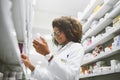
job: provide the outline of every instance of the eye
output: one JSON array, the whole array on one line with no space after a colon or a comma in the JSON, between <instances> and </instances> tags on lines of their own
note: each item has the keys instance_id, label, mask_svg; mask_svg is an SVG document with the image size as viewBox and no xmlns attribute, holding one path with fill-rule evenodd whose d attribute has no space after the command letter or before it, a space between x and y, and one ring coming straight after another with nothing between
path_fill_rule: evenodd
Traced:
<instances>
[{"instance_id":1,"label":"eye","mask_svg":"<svg viewBox=\"0 0 120 80\"><path fill-rule=\"evenodd\" d=\"M61 33L61 31L57 31L53 33L52 36L55 37L60 35Z\"/></svg>"},{"instance_id":2,"label":"eye","mask_svg":"<svg viewBox=\"0 0 120 80\"><path fill-rule=\"evenodd\" d=\"M59 31L58 31L54 34L59 35L62 33Z\"/></svg>"}]
</instances>

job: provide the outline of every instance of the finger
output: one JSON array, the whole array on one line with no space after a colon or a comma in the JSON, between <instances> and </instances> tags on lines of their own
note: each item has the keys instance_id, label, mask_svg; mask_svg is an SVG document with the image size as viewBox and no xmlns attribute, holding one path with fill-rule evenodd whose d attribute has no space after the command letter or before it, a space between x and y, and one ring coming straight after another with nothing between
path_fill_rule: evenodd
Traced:
<instances>
[{"instance_id":1,"label":"finger","mask_svg":"<svg viewBox=\"0 0 120 80\"><path fill-rule=\"evenodd\" d=\"M21 54L21 58L25 59L27 56L25 54Z\"/></svg>"},{"instance_id":2,"label":"finger","mask_svg":"<svg viewBox=\"0 0 120 80\"><path fill-rule=\"evenodd\" d=\"M39 50L36 49L36 52L40 53Z\"/></svg>"},{"instance_id":3,"label":"finger","mask_svg":"<svg viewBox=\"0 0 120 80\"><path fill-rule=\"evenodd\" d=\"M25 65L26 67L27 65L26 60L24 59L22 59L22 60Z\"/></svg>"},{"instance_id":4,"label":"finger","mask_svg":"<svg viewBox=\"0 0 120 80\"><path fill-rule=\"evenodd\" d=\"M43 43L47 43L45 39L41 36L40 35L40 39L41 39Z\"/></svg>"},{"instance_id":5,"label":"finger","mask_svg":"<svg viewBox=\"0 0 120 80\"><path fill-rule=\"evenodd\" d=\"M34 39L33 44L37 44L36 45L40 43L36 40L35 41Z\"/></svg>"},{"instance_id":6,"label":"finger","mask_svg":"<svg viewBox=\"0 0 120 80\"><path fill-rule=\"evenodd\" d=\"M39 42L40 41L35 40L34 39L33 44L41 46L43 44Z\"/></svg>"},{"instance_id":7,"label":"finger","mask_svg":"<svg viewBox=\"0 0 120 80\"><path fill-rule=\"evenodd\" d=\"M38 45L33 45L37 53L38 51L38 54L41 50L42 49L37 46Z\"/></svg>"},{"instance_id":8,"label":"finger","mask_svg":"<svg viewBox=\"0 0 120 80\"><path fill-rule=\"evenodd\" d=\"M36 49L38 49L38 46L34 44L33 43L33 47Z\"/></svg>"}]
</instances>

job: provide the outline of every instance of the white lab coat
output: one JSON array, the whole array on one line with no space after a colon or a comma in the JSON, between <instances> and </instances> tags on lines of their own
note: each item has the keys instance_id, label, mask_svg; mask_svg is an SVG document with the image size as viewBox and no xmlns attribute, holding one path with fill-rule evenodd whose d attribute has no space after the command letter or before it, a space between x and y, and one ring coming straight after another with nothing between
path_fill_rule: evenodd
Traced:
<instances>
[{"instance_id":1,"label":"white lab coat","mask_svg":"<svg viewBox=\"0 0 120 80\"><path fill-rule=\"evenodd\" d=\"M73 42L69 42L69 43L65 45L65 46L58 50L58 51L54 56L54 57L48 65L49 66L43 67L38 67L40 68L36 67L35 69L32 73L32 77L36 78L38 80L79 80L80 67L82 59L83 59L84 51L83 46L82 48L81 44Z\"/></svg>"}]
</instances>

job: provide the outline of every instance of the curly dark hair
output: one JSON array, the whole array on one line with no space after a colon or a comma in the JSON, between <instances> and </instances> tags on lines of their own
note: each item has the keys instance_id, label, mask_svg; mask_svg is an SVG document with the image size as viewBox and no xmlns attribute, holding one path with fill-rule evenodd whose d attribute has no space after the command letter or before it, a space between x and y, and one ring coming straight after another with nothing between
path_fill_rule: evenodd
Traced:
<instances>
[{"instance_id":1,"label":"curly dark hair","mask_svg":"<svg viewBox=\"0 0 120 80\"><path fill-rule=\"evenodd\" d=\"M81 42L82 34L82 26L78 20L70 16L63 16L59 18L55 18L52 23L52 26L53 28L56 27L61 31L63 31L66 36L66 37L68 40L69 41L77 42L80 43ZM57 41L56 41L54 37L53 38L53 42L57 45L59 45Z\"/></svg>"}]
</instances>

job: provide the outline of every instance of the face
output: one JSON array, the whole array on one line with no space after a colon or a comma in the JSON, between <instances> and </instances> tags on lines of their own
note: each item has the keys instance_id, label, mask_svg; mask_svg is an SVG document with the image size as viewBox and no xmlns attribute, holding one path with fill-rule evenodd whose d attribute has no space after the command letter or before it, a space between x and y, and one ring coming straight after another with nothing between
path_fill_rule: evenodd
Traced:
<instances>
[{"instance_id":1,"label":"face","mask_svg":"<svg viewBox=\"0 0 120 80\"><path fill-rule=\"evenodd\" d=\"M67 39L64 33L64 32L61 31L56 27L53 28L54 32L54 37L57 42L62 45L64 45L68 43Z\"/></svg>"}]
</instances>

